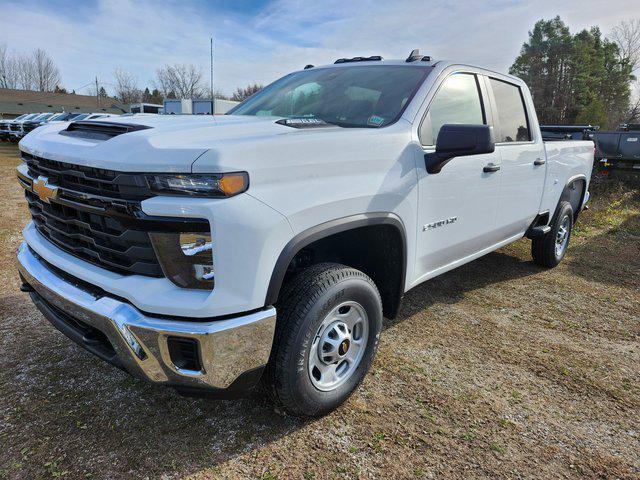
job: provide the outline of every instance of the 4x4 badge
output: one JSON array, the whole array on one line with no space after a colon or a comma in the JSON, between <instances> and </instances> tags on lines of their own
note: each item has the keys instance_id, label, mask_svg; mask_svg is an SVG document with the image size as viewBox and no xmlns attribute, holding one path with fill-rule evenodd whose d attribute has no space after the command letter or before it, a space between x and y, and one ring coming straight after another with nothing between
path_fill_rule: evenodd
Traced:
<instances>
[{"instance_id":1,"label":"4x4 badge","mask_svg":"<svg viewBox=\"0 0 640 480\"><path fill-rule=\"evenodd\" d=\"M40 176L33 180L33 190L38 196L42 200L47 203L56 198L58 194L58 187L54 185L48 183L48 177Z\"/></svg>"}]
</instances>

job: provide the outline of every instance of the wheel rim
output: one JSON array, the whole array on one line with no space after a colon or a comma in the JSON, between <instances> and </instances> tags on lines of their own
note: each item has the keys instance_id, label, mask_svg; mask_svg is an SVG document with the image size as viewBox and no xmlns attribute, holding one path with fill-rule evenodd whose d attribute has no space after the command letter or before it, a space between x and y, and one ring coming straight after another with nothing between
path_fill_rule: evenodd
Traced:
<instances>
[{"instance_id":1,"label":"wheel rim","mask_svg":"<svg viewBox=\"0 0 640 480\"><path fill-rule=\"evenodd\" d=\"M317 331L309 351L308 366L308 371L311 381L315 387L322 391L330 391L337 388L348 380L357 369L364 355L368 339L369 321L365 310L359 303L352 301L342 303L334 308L326 315Z\"/></svg>"},{"instance_id":2,"label":"wheel rim","mask_svg":"<svg viewBox=\"0 0 640 480\"><path fill-rule=\"evenodd\" d=\"M565 215L562 220L556 234L556 238L555 249L556 257L561 257L565 250L568 243L570 230L570 219L568 215Z\"/></svg>"}]
</instances>

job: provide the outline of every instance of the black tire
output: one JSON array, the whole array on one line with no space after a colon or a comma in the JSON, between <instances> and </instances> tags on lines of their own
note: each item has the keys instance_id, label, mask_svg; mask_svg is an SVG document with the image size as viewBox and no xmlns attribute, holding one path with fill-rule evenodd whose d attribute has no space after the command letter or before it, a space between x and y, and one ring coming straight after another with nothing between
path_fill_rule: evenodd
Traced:
<instances>
[{"instance_id":1,"label":"black tire","mask_svg":"<svg viewBox=\"0 0 640 480\"><path fill-rule=\"evenodd\" d=\"M552 268L558 265L564 257L567 250L573 225L573 210L570 203L566 201L562 201L559 205L557 212L551 225L551 231L545 235L539 238L534 238L532 242L532 255L534 263L540 266L548 268ZM568 225L568 229L564 246L559 253L556 249L556 242L560 228L565 224L566 221Z\"/></svg>"},{"instance_id":2,"label":"black tire","mask_svg":"<svg viewBox=\"0 0 640 480\"><path fill-rule=\"evenodd\" d=\"M277 306L278 318L273 347L265 378L275 402L291 415L312 417L324 415L342 404L358 386L368 371L375 355L382 326L382 304L380 295L374 282L361 271L340 264L324 263L311 266L300 273L285 286ZM330 391L322 391L313 384L309 372L309 355L312 344L324 319L330 311L347 301L359 302L368 317L367 343L360 361L345 382Z\"/></svg>"}]
</instances>

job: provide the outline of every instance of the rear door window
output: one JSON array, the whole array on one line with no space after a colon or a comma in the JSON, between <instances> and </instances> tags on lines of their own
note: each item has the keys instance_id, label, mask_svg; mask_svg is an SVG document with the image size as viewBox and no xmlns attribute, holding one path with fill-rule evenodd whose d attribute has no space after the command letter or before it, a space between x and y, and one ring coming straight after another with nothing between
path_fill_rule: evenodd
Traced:
<instances>
[{"instance_id":1,"label":"rear door window","mask_svg":"<svg viewBox=\"0 0 640 480\"><path fill-rule=\"evenodd\" d=\"M526 112L524 101L521 90L518 86L492 78L489 79L495 100L498 119L500 128L497 142L522 142L531 140L531 135Z\"/></svg>"},{"instance_id":2,"label":"rear door window","mask_svg":"<svg viewBox=\"0 0 640 480\"><path fill-rule=\"evenodd\" d=\"M448 77L442 84L431 103L428 111L419 129L420 142L424 145L434 145L441 127L446 124L486 124L478 83L476 75L467 73L457 73Z\"/></svg>"}]
</instances>

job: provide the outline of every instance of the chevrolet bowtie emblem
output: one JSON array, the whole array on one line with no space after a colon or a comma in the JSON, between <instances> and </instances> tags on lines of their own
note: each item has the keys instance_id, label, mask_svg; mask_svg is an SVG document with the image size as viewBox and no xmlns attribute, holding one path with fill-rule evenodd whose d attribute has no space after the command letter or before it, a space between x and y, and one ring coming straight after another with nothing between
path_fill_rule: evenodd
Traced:
<instances>
[{"instance_id":1,"label":"chevrolet bowtie emblem","mask_svg":"<svg viewBox=\"0 0 640 480\"><path fill-rule=\"evenodd\" d=\"M58 194L58 187L54 185L48 183L48 177L40 176L33 180L33 191L38 195L40 199L49 204L51 200L56 198Z\"/></svg>"}]
</instances>

